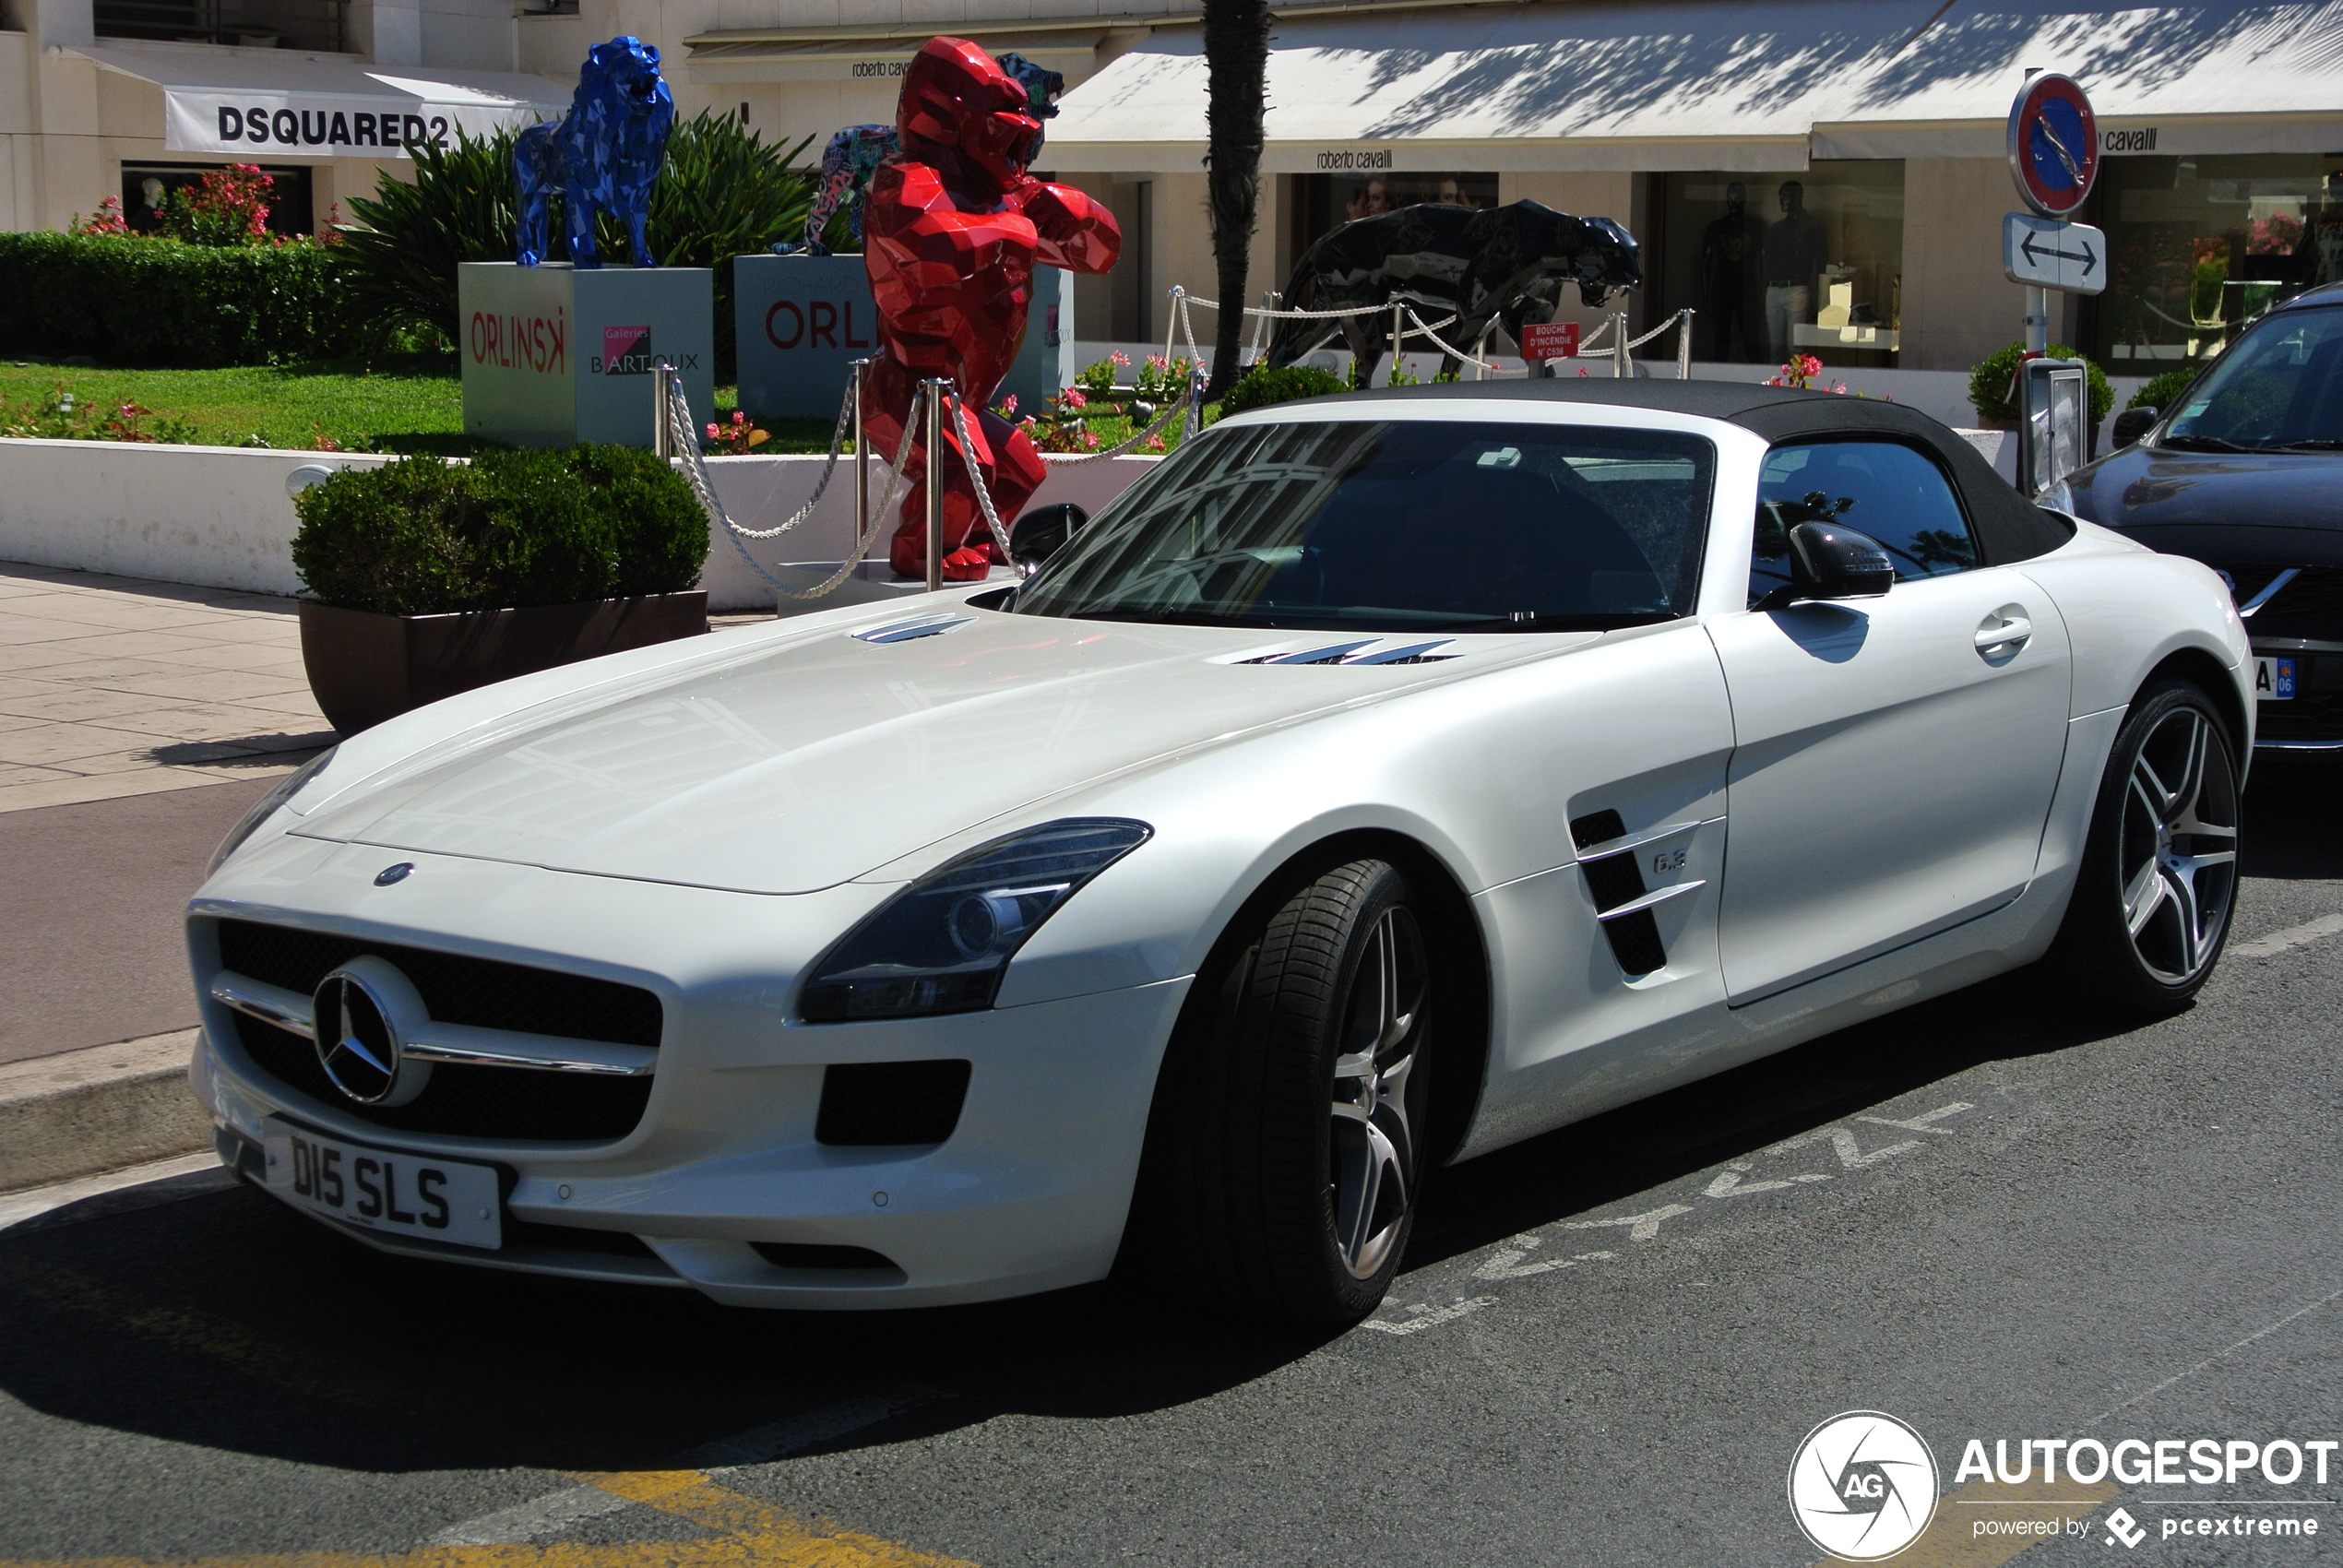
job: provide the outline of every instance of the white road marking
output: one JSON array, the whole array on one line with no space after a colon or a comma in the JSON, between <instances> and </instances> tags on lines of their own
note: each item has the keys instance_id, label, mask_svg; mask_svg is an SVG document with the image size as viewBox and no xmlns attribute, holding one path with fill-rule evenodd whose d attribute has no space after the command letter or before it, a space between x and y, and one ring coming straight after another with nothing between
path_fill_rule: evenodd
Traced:
<instances>
[{"instance_id":1,"label":"white road marking","mask_svg":"<svg viewBox=\"0 0 2343 1568\"><path fill-rule=\"evenodd\" d=\"M1627 1228L1630 1241L1645 1241L1656 1237L1662 1223L1671 1218L1693 1212L1692 1205L1669 1204L1643 1214L1606 1219L1564 1222L1564 1229L1585 1229L1619 1226Z\"/></svg>"},{"instance_id":2,"label":"white road marking","mask_svg":"<svg viewBox=\"0 0 2343 1568\"><path fill-rule=\"evenodd\" d=\"M716 1473L769 1462L874 1424L899 1411L935 1396L935 1390L908 1389L848 1400L739 1433L689 1452L677 1467ZM629 1500L596 1487L576 1485L458 1524L433 1537L427 1544L437 1546L484 1546L531 1543L557 1535L577 1524L630 1506Z\"/></svg>"},{"instance_id":3,"label":"white road marking","mask_svg":"<svg viewBox=\"0 0 2343 1568\"><path fill-rule=\"evenodd\" d=\"M1733 1161L1703 1190L1703 1195L1712 1198L1726 1198L1789 1189L1805 1179L1746 1182L1743 1175L1755 1168L1748 1161ZM1829 1180L1826 1176L1813 1179Z\"/></svg>"},{"instance_id":4,"label":"white road marking","mask_svg":"<svg viewBox=\"0 0 2343 1568\"><path fill-rule=\"evenodd\" d=\"M1805 1134L1772 1146L1766 1153L1778 1154L1824 1142L1830 1143L1843 1169L1847 1170L1861 1170L1901 1153L1921 1146L1917 1139L1909 1140L1867 1152L1862 1151L1853 1132L1848 1128L1834 1125Z\"/></svg>"},{"instance_id":5,"label":"white road marking","mask_svg":"<svg viewBox=\"0 0 2343 1568\"><path fill-rule=\"evenodd\" d=\"M2231 944L2226 951L2230 956L2254 958L2266 957L2343 932L2343 912L2322 916L2292 927L2283 929L2250 942Z\"/></svg>"},{"instance_id":6,"label":"white road marking","mask_svg":"<svg viewBox=\"0 0 2343 1568\"><path fill-rule=\"evenodd\" d=\"M1447 1306L1435 1308L1427 1303L1415 1303L1403 1310L1414 1315L1405 1320L1367 1319L1360 1324L1361 1327L1396 1336L1408 1336L1456 1319L1496 1302L1497 1298L1490 1295L1459 1300Z\"/></svg>"},{"instance_id":7,"label":"white road marking","mask_svg":"<svg viewBox=\"0 0 2343 1568\"><path fill-rule=\"evenodd\" d=\"M1474 1277L1491 1281L1533 1277L1574 1266L1584 1262L1615 1258L1617 1253L1608 1251L1598 1251L1528 1264L1522 1263L1528 1251L1542 1245L1541 1240L1534 1234L1525 1233L1515 1237L1489 1261L1473 1271Z\"/></svg>"},{"instance_id":8,"label":"white road marking","mask_svg":"<svg viewBox=\"0 0 2343 1568\"><path fill-rule=\"evenodd\" d=\"M2183 1371L2118 1404L2086 1424L2086 1430L2194 1376L2290 1323L2343 1297L2343 1289L2337 1289L2251 1334Z\"/></svg>"},{"instance_id":9,"label":"white road marking","mask_svg":"<svg viewBox=\"0 0 2343 1568\"><path fill-rule=\"evenodd\" d=\"M1932 1124L1943 1119L1976 1108L1968 1102L1954 1102L1929 1112L1908 1119L1892 1119L1866 1114L1857 1116L1854 1120L1879 1125L1949 1136L1955 1130Z\"/></svg>"}]
</instances>

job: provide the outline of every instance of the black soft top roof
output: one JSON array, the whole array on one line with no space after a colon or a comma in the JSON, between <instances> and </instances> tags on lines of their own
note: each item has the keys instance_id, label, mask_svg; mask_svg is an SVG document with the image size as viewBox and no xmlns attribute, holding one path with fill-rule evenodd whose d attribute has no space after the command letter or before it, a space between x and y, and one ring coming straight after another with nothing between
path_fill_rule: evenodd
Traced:
<instances>
[{"instance_id":1,"label":"black soft top roof","mask_svg":"<svg viewBox=\"0 0 2343 1568\"><path fill-rule=\"evenodd\" d=\"M2068 541L2074 529L2064 518L2033 505L1998 475L1971 444L1935 418L1891 402L1802 389L1725 381L1573 377L1445 383L1339 394L1309 400L1321 403L1419 398L1567 403L1643 408L1736 423L1774 443L1836 435L1899 440L1932 452L1960 490L1988 564L2004 564L2045 554Z\"/></svg>"}]
</instances>

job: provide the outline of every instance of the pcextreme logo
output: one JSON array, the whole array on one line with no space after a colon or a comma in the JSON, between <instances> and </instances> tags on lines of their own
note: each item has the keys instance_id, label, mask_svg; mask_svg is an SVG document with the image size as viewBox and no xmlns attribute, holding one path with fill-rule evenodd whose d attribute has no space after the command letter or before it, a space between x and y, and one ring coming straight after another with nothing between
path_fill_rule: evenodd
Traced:
<instances>
[{"instance_id":1,"label":"pcextreme logo","mask_svg":"<svg viewBox=\"0 0 2343 1568\"><path fill-rule=\"evenodd\" d=\"M1939 1476L1933 1452L1915 1430L1897 1418L1875 1411L1849 1411L1828 1419L1810 1431L1795 1451L1787 1481L1790 1505L1800 1528L1819 1550L1845 1561L1866 1562L1889 1558L1911 1544L1928 1527L1939 1498Z\"/></svg>"}]
</instances>

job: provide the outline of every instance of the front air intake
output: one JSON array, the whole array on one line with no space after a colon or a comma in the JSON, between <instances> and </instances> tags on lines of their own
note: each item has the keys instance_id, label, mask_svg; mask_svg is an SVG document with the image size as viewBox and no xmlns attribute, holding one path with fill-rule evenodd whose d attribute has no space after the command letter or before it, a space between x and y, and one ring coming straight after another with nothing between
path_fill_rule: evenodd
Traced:
<instances>
[{"instance_id":1,"label":"front air intake","mask_svg":"<svg viewBox=\"0 0 2343 1568\"><path fill-rule=\"evenodd\" d=\"M947 1141L957 1123L970 1077L971 1063L964 1059L868 1063L835 1063L827 1067L816 1124L816 1142L832 1146L929 1146Z\"/></svg>"}]
</instances>

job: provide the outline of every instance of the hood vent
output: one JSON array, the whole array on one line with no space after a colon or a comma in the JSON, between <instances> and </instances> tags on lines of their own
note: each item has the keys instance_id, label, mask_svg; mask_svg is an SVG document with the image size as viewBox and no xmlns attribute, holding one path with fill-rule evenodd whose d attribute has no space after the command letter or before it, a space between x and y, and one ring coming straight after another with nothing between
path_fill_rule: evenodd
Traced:
<instances>
[{"instance_id":1,"label":"hood vent","mask_svg":"<svg viewBox=\"0 0 2343 1568\"><path fill-rule=\"evenodd\" d=\"M1273 652L1239 658L1227 662L1252 665L1337 665L1367 666L1419 664L1446 660L1460 655L1433 651L1450 646L1453 638L1413 643L1397 643L1388 639L1366 638L1290 652Z\"/></svg>"},{"instance_id":2,"label":"hood vent","mask_svg":"<svg viewBox=\"0 0 2343 1568\"><path fill-rule=\"evenodd\" d=\"M865 628L845 634L854 639L873 643L893 643L947 634L974 624L976 618L945 613L934 613Z\"/></svg>"}]
</instances>

